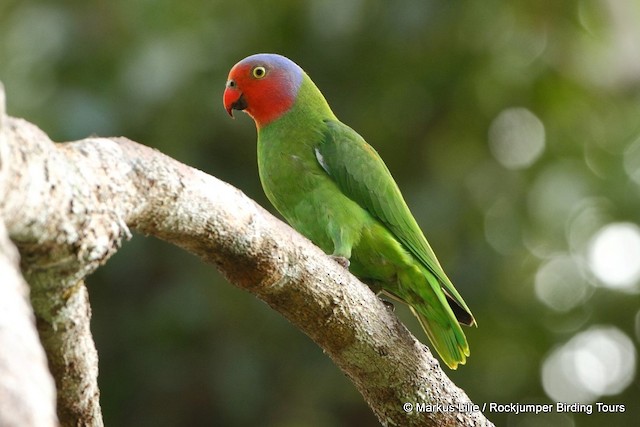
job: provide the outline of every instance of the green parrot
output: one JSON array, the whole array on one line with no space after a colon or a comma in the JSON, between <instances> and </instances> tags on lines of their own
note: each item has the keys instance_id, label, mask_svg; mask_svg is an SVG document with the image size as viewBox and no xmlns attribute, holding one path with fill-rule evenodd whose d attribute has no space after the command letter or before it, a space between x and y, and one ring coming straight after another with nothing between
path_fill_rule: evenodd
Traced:
<instances>
[{"instance_id":1,"label":"green parrot","mask_svg":"<svg viewBox=\"0 0 640 427\"><path fill-rule=\"evenodd\" d=\"M468 307L445 273L404 200L399 188L380 156L358 133L337 119L319 89L299 66L284 56L273 54L255 54L240 61L230 71L223 97L224 107L232 117L234 109L248 113L256 123L259 175L264 190L271 203L292 226L356 275L376 292L382 292L409 305L442 360L452 369L465 362L470 353L468 343L460 324L475 326L476 322Z\"/></svg>"}]
</instances>

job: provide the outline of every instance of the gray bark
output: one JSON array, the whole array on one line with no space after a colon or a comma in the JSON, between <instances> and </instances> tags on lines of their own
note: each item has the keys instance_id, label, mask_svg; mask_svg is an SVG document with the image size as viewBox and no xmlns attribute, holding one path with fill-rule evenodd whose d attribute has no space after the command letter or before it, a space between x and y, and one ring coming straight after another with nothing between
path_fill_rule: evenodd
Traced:
<instances>
[{"instance_id":1,"label":"gray bark","mask_svg":"<svg viewBox=\"0 0 640 427\"><path fill-rule=\"evenodd\" d=\"M97 383L97 353L89 330L90 307L83 279L116 252L123 240L131 237L130 229L171 242L215 265L231 283L256 295L313 339L351 379L383 425L414 426L454 425L459 426L492 425L481 412L449 410L471 402L464 392L449 380L426 346L419 343L367 287L305 239L232 186L125 138L92 138L56 145L40 130L29 122L6 116L1 105L0 118L0 232L4 228L20 253L22 274L29 284L40 340L45 350L58 392L57 413L62 425L102 426ZM22 423L6 425L55 425L50 379L35 337L33 318L25 299L24 283L13 265L15 282L5 280L4 258L0 258L0 294L11 294L12 300L22 301L22 308L0 313L0 340L0 391L39 413L39 418L3 407L4 397L0 393L0 426L15 415ZM5 345L21 328L30 330L19 336L32 337L27 351L34 356L13 367L13 345ZM438 405L440 410L405 412L403 403ZM12 244L0 237L0 254L6 257L11 271ZM37 377L27 381L22 377L38 373ZM24 384L23 388L10 388L12 383Z\"/></svg>"}]
</instances>

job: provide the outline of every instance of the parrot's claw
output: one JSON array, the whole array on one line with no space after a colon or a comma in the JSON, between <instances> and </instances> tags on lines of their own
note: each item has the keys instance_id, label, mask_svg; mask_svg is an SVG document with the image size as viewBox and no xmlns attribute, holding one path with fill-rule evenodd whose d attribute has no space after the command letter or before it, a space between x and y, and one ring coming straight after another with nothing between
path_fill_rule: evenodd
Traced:
<instances>
[{"instance_id":1,"label":"parrot's claw","mask_svg":"<svg viewBox=\"0 0 640 427\"><path fill-rule=\"evenodd\" d=\"M331 255L331 258L336 262L346 269L348 269L350 265L350 261L346 258L341 256Z\"/></svg>"},{"instance_id":2,"label":"parrot's claw","mask_svg":"<svg viewBox=\"0 0 640 427\"><path fill-rule=\"evenodd\" d=\"M389 311L394 312L395 310L395 305L391 302L387 300L381 299L382 302Z\"/></svg>"}]
</instances>

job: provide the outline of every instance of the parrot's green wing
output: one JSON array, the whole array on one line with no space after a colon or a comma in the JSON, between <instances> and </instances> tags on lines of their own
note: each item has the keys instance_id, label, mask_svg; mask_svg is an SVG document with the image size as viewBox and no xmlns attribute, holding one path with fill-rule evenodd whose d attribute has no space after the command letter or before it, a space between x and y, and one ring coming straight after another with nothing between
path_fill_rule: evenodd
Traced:
<instances>
[{"instance_id":1,"label":"parrot's green wing","mask_svg":"<svg viewBox=\"0 0 640 427\"><path fill-rule=\"evenodd\" d=\"M439 281L456 316L461 323L472 325L475 320L466 304L446 275L403 198L399 189L383 161L375 150L355 131L341 122L334 120L325 120L326 130L321 142L316 148L316 157L321 166L336 183L343 193L368 211L385 225L392 233Z\"/></svg>"}]
</instances>

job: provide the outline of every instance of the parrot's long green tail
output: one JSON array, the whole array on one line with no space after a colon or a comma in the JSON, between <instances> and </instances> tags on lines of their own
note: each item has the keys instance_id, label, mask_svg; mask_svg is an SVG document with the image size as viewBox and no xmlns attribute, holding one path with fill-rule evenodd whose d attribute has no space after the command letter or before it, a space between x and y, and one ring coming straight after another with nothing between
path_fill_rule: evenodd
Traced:
<instances>
[{"instance_id":1,"label":"parrot's long green tail","mask_svg":"<svg viewBox=\"0 0 640 427\"><path fill-rule=\"evenodd\" d=\"M470 354L469 346L465 335L436 278L428 272L424 272L423 276L429 284L425 283L418 293L420 297L418 301L414 298L406 301L417 318L436 351L449 368L456 370L459 364L465 364L467 358ZM416 294L414 287L414 295Z\"/></svg>"},{"instance_id":2,"label":"parrot's long green tail","mask_svg":"<svg viewBox=\"0 0 640 427\"><path fill-rule=\"evenodd\" d=\"M465 336L458 322L452 321L442 324L433 316L422 313L424 307L416 308L412 306L411 310L418 319L422 327L429 338L433 346L442 359L450 369L457 369L458 365L466 363L466 359L470 354L469 347Z\"/></svg>"}]
</instances>

